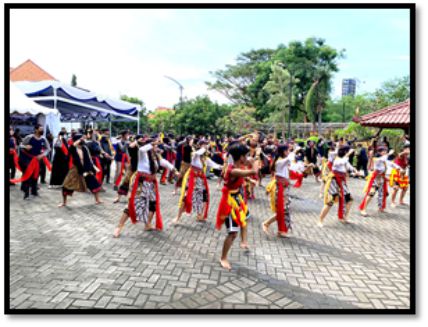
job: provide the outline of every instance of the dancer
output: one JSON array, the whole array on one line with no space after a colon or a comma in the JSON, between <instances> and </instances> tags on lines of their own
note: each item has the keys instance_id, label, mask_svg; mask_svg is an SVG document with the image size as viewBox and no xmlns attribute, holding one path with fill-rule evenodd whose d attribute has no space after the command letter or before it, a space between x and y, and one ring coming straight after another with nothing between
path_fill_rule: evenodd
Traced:
<instances>
[{"instance_id":1,"label":"dancer","mask_svg":"<svg viewBox=\"0 0 428 327\"><path fill-rule=\"evenodd\" d=\"M159 166L165 167L173 171L178 174L174 166L166 160L162 158L156 153L157 147L161 142L157 137L145 139L142 135L138 135L136 141L139 148L138 157L138 164L137 171L133 176L130 182L131 188L131 193L129 199L127 208L125 208L113 235L115 238L119 237L128 218L130 218L132 223L140 222L144 222L146 231L159 230L163 230L163 224L160 209L160 197L158 187L158 182L156 176ZM152 226L153 215L156 213L155 227Z\"/></svg>"},{"instance_id":2,"label":"dancer","mask_svg":"<svg viewBox=\"0 0 428 327\"><path fill-rule=\"evenodd\" d=\"M103 169L103 178L105 177L106 184L110 184L110 178L111 164L115 154L115 152L110 139L110 132L108 128L101 129L103 134L102 134L99 141L101 146L101 161Z\"/></svg>"},{"instance_id":3,"label":"dancer","mask_svg":"<svg viewBox=\"0 0 428 327\"><path fill-rule=\"evenodd\" d=\"M337 157L333 160L332 170L327 179L326 182L324 194L324 206L320 214L318 225L319 227L323 227L323 222L331 207L333 206L334 202L338 202L338 217L340 222L345 223L349 223L348 219L353 199L346 181L346 175L348 171L356 172L355 168L350 165L348 159L350 155L354 150L350 150L349 146L343 145L338 150Z\"/></svg>"},{"instance_id":4,"label":"dancer","mask_svg":"<svg viewBox=\"0 0 428 327\"><path fill-rule=\"evenodd\" d=\"M200 140L197 144L197 148L193 155L190 168L186 173L183 179L181 194L179 202L179 210L177 215L172 224L178 224L184 211L185 211L189 214L194 210L197 214L196 221L201 222L206 221L208 215L210 194L208 182L206 177L206 173L211 168L221 170L222 166L218 165L209 158L204 156L207 150L206 151L207 141Z\"/></svg>"},{"instance_id":5,"label":"dancer","mask_svg":"<svg viewBox=\"0 0 428 327\"><path fill-rule=\"evenodd\" d=\"M101 155L102 149L96 133L93 129L88 129L86 132L86 142L85 144L89 150L93 164L97 167L96 178L101 187L101 192L105 192L105 191L102 186L103 184L103 171Z\"/></svg>"},{"instance_id":6,"label":"dancer","mask_svg":"<svg viewBox=\"0 0 428 327\"><path fill-rule=\"evenodd\" d=\"M408 205L404 202L404 198L409 186L409 178L407 174L407 171L409 163L410 147L410 142L404 145L403 151L397 156L394 162L398 167L396 167L391 171L390 184L393 188L391 199L391 205L394 209L396 206L396 196L399 190L401 190L400 198L399 201L399 205Z\"/></svg>"},{"instance_id":7,"label":"dancer","mask_svg":"<svg viewBox=\"0 0 428 327\"><path fill-rule=\"evenodd\" d=\"M19 158L17 153L18 147L17 141L15 136L13 127L10 127L9 148L9 180L14 179L16 173L16 169L20 170L19 163ZM9 186L13 186L16 184L9 181Z\"/></svg>"},{"instance_id":8,"label":"dancer","mask_svg":"<svg viewBox=\"0 0 428 327\"><path fill-rule=\"evenodd\" d=\"M322 198L324 194L324 191L325 187L328 177L332 171L333 163L334 160L337 155L337 152L336 147L334 142L330 141L326 143L328 147L327 150L327 158L323 157L322 161L321 178L322 184L321 182L320 195L319 197Z\"/></svg>"},{"instance_id":9,"label":"dancer","mask_svg":"<svg viewBox=\"0 0 428 327\"><path fill-rule=\"evenodd\" d=\"M54 144L54 148L55 150L52 165L51 178L50 176L49 188L58 188L62 187L65 178L68 173L69 169L69 157L67 140L65 138L66 132L61 131L58 136Z\"/></svg>"},{"instance_id":10,"label":"dancer","mask_svg":"<svg viewBox=\"0 0 428 327\"><path fill-rule=\"evenodd\" d=\"M289 188L289 171L288 167L290 163L289 150L287 145L280 145L276 152L273 166L273 170L275 174L274 182L270 184L267 190L270 194L270 201L272 212L275 214L262 223L262 230L270 237L269 226L275 221L277 221L278 229L277 237L287 237L287 234L291 227Z\"/></svg>"},{"instance_id":11,"label":"dancer","mask_svg":"<svg viewBox=\"0 0 428 327\"><path fill-rule=\"evenodd\" d=\"M223 223L225 224L228 234L224 242L220 263L223 268L231 270L231 265L228 260L227 255L239 231L241 231L241 248L248 249L247 236L247 222L249 212L242 196L242 187L244 182L244 178L257 173L256 169L247 170L239 168L247 164L247 156L249 149L244 145L236 143L229 147L229 153L233 160L233 164L229 164L224 176L224 185L222 191L222 195L218 209L216 223L216 227L219 231Z\"/></svg>"},{"instance_id":12,"label":"dancer","mask_svg":"<svg viewBox=\"0 0 428 327\"><path fill-rule=\"evenodd\" d=\"M382 146L378 146L376 153L373 158L373 164L374 170L370 174L365 187L364 191L365 195L359 207L360 212L362 216L367 217L368 215L366 209L374 195L378 193L378 212L384 212L386 207L386 199L388 195L388 182L386 179L385 174L387 169L387 165L388 155L392 155L393 151L392 149L390 153L388 153L388 148L384 145L380 145Z\"/></svg>"},{"instance_id":13,"label":"dancer","mask_svg":"<svg viewBox=\"0 0 428 327\"><path fill-rule=\"evenodd\" d=\"M308 174L310 174L314 175L315 181L320 184L319 175L320 177L320 169L319 169L317 164L318 158L318 152L315 146L315 145L314 141L310 140L307 142L307 146L305 150L305 164L308 168L307 170Z\"/></svg>"},{"instance_id":14,"label":"dancer","mask_svg":"<svg viewBox=\"0 0 428 327\"><path fill-rule=\"evenodd\" d=\"M73 137L73 143L69 148L69 154L72 159L72 165L64 181L62 194L63 198L63 202L57 206L60 207L65 207L67 204L67 197L73 195L74 191L81 192L86 192L87 188L94 195L95 203L100 205L102 202L99 197L99 192L101 187L96 178L95 175L98 169L93 162L89 150L86 146L82 134L75 134Z\"/></svg>"},{"instance_id":15,"label":"dancer","mask_svg":"<svg viewBox=\"0 0 428 327\"><path fill-rule=\"evenodd\" d=\"M114 156L115 166L115 173L114 180L115 184L114 186L114 190L117 191L121 182L123 175L127 169L129 165L129 155L127 150L128 148L128 144L129 132L126 130L120 132L120 139L116 146L116 152Z\"/></svg>"},{"instance_id":16,"label":"dancer","mask_svg":"<svg viewBox=\"0 0 428 327\"><path fill-rule=\"evenodd\" d=\"M193 139L191 136L187 136L184 141L179 144L177 148L178 148L178 151L181 151L181 163L179 173L180 171L180 173L175 185L175 189L173 194L176 195L177 193L178 188L181 188L183 179L187 171L190 167L191 161L191 155L192 151Z\"/></svg>"},{"instance_id":17,"label":"dancer","mask_svg":"<svg viewBox=\"0 0 428 327\"><path fill-rule=\"evenodd\" d=\"M21 182L21 189L24 193L24 200L29 199L30 191L33 196L39 196L37 183L40 170L40 161L48 161L46 157L50 150L50 145L44 136L43 138L43 126L37 123L34 130L34 134L29 135L24 138L20 146L19 162L18 163L23 175L18 179L13 179L9 181L12 183L17 183Z\"/></svg>"}]
</instances>

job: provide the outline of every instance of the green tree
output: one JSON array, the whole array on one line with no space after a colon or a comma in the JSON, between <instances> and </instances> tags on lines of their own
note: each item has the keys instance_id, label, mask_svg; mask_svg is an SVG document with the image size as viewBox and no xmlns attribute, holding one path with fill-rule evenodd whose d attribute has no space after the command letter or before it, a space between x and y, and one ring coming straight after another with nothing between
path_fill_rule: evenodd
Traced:
<instances>
[{"instance_id":1,"label":"green tree","mask_svg":"<svg viewBox=\"0 0 428 327\"><path fill-rule=\"evenodd\" d=\"M174 125L174 121L175 111L173 110L170 110L166 111L162 111L154 113L152 117L148 120L151 131L158 132L175 132Z\"/></svg>"},{"instance_id":2,"label":"green tree","mask_svg":"<svg viewBox=\"0 0 428 327\"><path fill-rule=\"evenodd\" d=\"M290 93L290 88L299 81L292 77L287 69L282 68L277 62L272 65L272 72L269 80L265 85L263 89L269 94L269 99L267 103L270 106L281 112L282 132L282 138L285 139L286 122L286 118L289 114L288 113L291 108L293 102L293 98L289 99Z\"/></svg>"},{"instance_id":3,"label":"green tree","mask_svg":"<svg viewBox=\"0 0 428 327\"><path fill-rule=\"evenodd\" d=\"M231 106L227 105L220 105L212 101L206 96L199 96L194 99L184 101L181 109L179 105L176 105L176 113L174 119L175 127L178 133L183 134L206 134L208 130L213 134L218 134L224 132L224 127L220 125L219 117L220 118L228 115L231 110Z\"/></svg>"},{"instance_id":4,"label":"green tree","mask_svg":"<svg viewBox=\"0 0 428 327\"><path fill-rule=\"evenodd\" d=\"M255 118L255 114L256 110L254 107L250 107L239 105L232 109L229 114L219 118L216 123L216 126L218 126L218 131L222 131L223 133L234 134L247 134L257 129L259 125Z\"/></svg>"}]
</instances>

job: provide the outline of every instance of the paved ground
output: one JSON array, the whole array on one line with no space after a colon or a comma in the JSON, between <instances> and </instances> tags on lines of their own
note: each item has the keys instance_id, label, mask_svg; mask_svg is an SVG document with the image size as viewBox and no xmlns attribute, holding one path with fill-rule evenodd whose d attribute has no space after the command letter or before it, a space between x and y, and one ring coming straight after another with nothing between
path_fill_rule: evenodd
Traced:
<instances>
[{"instance_id":1,"label":"paved ground","mask_svg":"<svg viewBox=\"0 0 428 327\"><path fill-rule=\"evenodd\" d=\"M142 225L127 225L120 239L113 239L112 233L126 203L112 204L115 193L110 189L101 195L105 204L95 207L91 194L75 194L68 208L57 208L60 198L60 190L49 190L43 185L39 197L23 202L19 187L11 187L10 241L11 249L10 272L11 308L270 308L274 309L315 308L409 308L409 208L403 207L392 213L378 215L373 202L368 211L374 213L373 217L362 218L357 213L355 204L352 215L355 224L344 226L337 221L335 207L328 217L324 229L315 226L323 202L318 197L318 186L312 178L307 178L300 190L293 189L292 215L295 230L289 239L267 238L260 229L261 221L269 215L268 199L261 188L257 188L257 198L249 206L253 217L249 224L250 253L240 250L236 241L229 256L234 268L230 272L223 270L218 262L225 231L217 232L213 226L220 193L211 182L211 207L208 223L197 223L192 218L184 216L184 225L174 227L169 224L176 213L178 197L171 194L172 186L161 186L161 206L166 228L163 232L144 232ZM352 180L350 185L357 203L361 198L362 181Z\"/></svg>"}]
</instances>

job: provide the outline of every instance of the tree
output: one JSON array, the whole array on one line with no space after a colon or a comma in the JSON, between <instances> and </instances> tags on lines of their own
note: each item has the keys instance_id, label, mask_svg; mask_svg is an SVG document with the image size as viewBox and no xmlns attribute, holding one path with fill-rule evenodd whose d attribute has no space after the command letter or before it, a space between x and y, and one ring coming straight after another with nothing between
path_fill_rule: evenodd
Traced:
<instances>
[{"instance_id":1,"label":"tree","mask_svg":"<svg viewBox=\"0 0 428 327\"><path fill-rule=\"evenodd\" d=\"M175 131L174 126L174 119L175 111L173 110L169 110L167 111L161 111L154 113L152 117L148 120L151 131L158 132L173 132Z\"/></svg>"},{"instance_id":2,"label":"tree","mask_svg":"<svg viewBox=\"0 0 428 327\"><path fill-rule=\"evenodd\" d=\"M234 134L248 134L258 128L258 124L254 116L255 116L256 109L253 107L242 106L240 105L232 109L228 115L219 118L216 123L216 126L218 126L218 130L222 130L223 133Z\"/></svg>"},{"instance_id":3,"label":"tree","mask_svg":"<svg viewBox=\"0 0 428 327\"><path fill-rule=\"evenodd\" d=\"M272 72L269 80L263 88L269 95L268 105L274 108L282 113L282 138L285 139L286 119L291 111L291 106L293 101L292 97L290 100L291 91L290 89L298 80L292 78L288 70L283 68L277 63L272 65ZM287 108L289 108L288 113Z\"/></svg>"},{"instance_id":4,"label":"tree","mask_svg":"<svg viewBox=\"0 0 428 327\"><path fill-rule=\"evenodd\" d=\"M217 103L211 101L208 96L199 96L194 99L184 101L182 109L178 104L176 107L176 112L174 118L175 127L178 133L183 134L200 134L198 135L206 134L208 130L213 134L218 134L223 132L223 126L219 125L218 119L227 115L228 115L231 110L231 106L227 105L220 105Z\"/></svg>"},{"instance_id":5,"label":"tree","mask_svg":"<svg viewBox=\"0 0 428 327\"><path fill-rule=\"evenodd\" d=\"M77 77L74 73L72 76L71 82L71 86L76 87L77 85Z\"/></svg>"},{"instance_id":6,"label":"tree","mask_svg":"<svg viewBox=\"0 0 428 327\"><path fill-rule=\"evenodd\" d=\"M392 79L387 81L383 83L381 87L375 91L373 95L375 99L378 109L397 103L402 102L406 100L410 97L410 80L409 76L404 76L404 77Z\"/></svg>"}]
</instances>

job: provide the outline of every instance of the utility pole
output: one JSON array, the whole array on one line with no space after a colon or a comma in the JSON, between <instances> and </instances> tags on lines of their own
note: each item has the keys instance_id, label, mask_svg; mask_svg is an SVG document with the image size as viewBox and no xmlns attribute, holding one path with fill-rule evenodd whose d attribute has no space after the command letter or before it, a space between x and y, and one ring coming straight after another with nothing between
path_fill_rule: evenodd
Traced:
<instances>
[{"instance_id":1,"label":"utility pole","mask_svg":"<svg viewBox=\"0 0 428 327\"><path fill-rule=\"evenodd\" d=\"M178 85L179 86L180 96L180 109L184 108L183 107L183 92L184 88L181 83L180 83L176 80L174 78L167 76L163 76L166 78L172 81Z\"/></svg>"}]
</instances>

